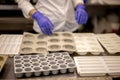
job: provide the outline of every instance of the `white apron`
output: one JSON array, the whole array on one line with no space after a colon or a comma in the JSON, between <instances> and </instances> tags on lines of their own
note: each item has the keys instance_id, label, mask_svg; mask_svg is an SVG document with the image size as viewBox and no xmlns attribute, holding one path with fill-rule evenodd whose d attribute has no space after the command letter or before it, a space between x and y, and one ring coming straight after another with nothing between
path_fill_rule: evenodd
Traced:
<instances>
[{"instance_id":1,"label":"white apron","mask_svg":"<svg viewBox=\"0 0 120 80\"><path fill-rule=\"evenodd\" d=\"M82 3L84 2L81 0L38 0L34 8L29 1L30 0L17 0L19 6L22 10L25 17L27 18L31 17L28 15L30 10L33 9L35 9L39 11L45 15L45 16L49 18L54 25L53 33L54 32L62 32L66 31L70 32L75 31L78 27L79 26L76 22L74 14L75 13L74 9L77 4ZM36 32L41 33L42 33L36 21L34 19L34 23L33 28Z\"/></svg>"}]
</instances>

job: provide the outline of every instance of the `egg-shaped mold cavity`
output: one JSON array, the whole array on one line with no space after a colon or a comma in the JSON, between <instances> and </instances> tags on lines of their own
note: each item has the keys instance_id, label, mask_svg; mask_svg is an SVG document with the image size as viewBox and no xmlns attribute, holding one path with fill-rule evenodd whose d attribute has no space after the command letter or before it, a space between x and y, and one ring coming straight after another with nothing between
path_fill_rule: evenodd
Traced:
<instances>
[{"instance_id":1,"label":"egg-shaped mold cavity","mask_svg":"<svg viewBox=\"0 0 120 80\"><path fill-rule=\"evenodd\" d=\"M24 70L21 68L17 68L15 69L16 73L20 73Z\"/></svg>"},{"instance_id":2,"label":"egg-shaped mold cavity","mask_svg":"<svg viewBox=\"0 0 120 80\"><path fill-rule=\"evenodd\" d=\"M40 46L47 46L47 42L43 41L38 41L36 44Z\"/></svg>"},{"instance_id":3,"label":"egg-shaped mold cavity","mask_svg":"<svg viewBox=\"0 0 120 80\"><path fill-rule=\"evenodd\" d=\"M45 55L41 54L39 54L39 58L45 57Z\"/></svg>"},{"instance_id":4,"label":"egg-shaped mold cavity","mask_svg":"<svg viewBox=\"0 0 120 80\"><path fill-rule=\"evenodd\" d=\"M33 45L33 42L31 41L23 41L22 44L26 45L30 45L28 46Z\"/></svg>"},{"instance_id":5,"label":"egg-shaped mold cavity","mask_svg":"<svg viewBox=\"0 0 120 80\"><path fill-rule=\"evenodd\" d=\"M62 40L66 43L72 43L75 42L71 39L64 39Z\"/></svg>"},{"instance_id":6,"label":"egg-shaped mold cavity","mask_svg":"<svg viewBox=\"0 0 120 80\"><path fill-rule=\"evenodd\" d=\"M22 61L26 63L30 62L30 60L29 59L25 59L25 60Z\"/></svg>"},{"instance_id":7,"label":"egg-shaped mold cavity","mask_svg":"<svg viewBox=\"0 0 120 80\"><path fill-rule=\"evenodd\" d=\"M60 35L58 33L54 33L49 37L58 37Z\"/></svg>"},{"instance_id":8,"label":"egg-shaped mold cavity","mask_svg":"<svg viewBox=\"0 0 120 80\"><path fill-rule=\"evenodd\" d=\"M60 40L55 38L53 38L48 41L52 43L60 42Z\"/></svg>"},{"instance_id":9,"label":"egg-shaped mold cavity","mask_svg":"<svg viewBox=\"0 0 120 80\"><path fill-rule=\"evenodd\" d=\"M33 35L29 34L25 34L24 37L27 39L34 39L35 37Z\"/></svg>"},{"instance_id":10,"label":"egg-shaped mold cavity","mask_svg":"<svg viewBox=\"0 0 120 80\"><path fill-rule=\"evenodd\" d=\"M40 61L46 61L46 58L40 58Z\"/></svg>"},{"instance_id":11,"label":"egg-shaped mold cavity","mask_svg":"<svg viewBox=\"0 0 120 80\"><path fill-rule=\"evenodd\" d=\"M29 63L25 63L24 66L26 67L30 67L32 65Z\"/></svg>"},{"instance_id":12,"label":"egg-shaped mold cavity","mask_svg":"<svg viewBox=\"0 0 120 80\"><path fill-rule=\"evenodd\" d=\"M37 55L31 55L31 58L37 58Z\"/></svg>"},{"instance_id":13,"label":"egg-shaped mold cavity","mask_svg":"<svg viewBox=\"0 0 120 80\"><path fill-rule=\"evenodd\" d=\"M43 70L47 71L51 68L49 66L43 66Z\"/></svg>"},{"instance_id":14,"label":"egg-shaped mold cavity","mask_svg":"<svg viewBox=\"0 0 120 80\"><path fill-rule=\"evenodd\" d=\"M62 60L58 61L58 64L63 64L64 62L65 61Z\"/></svg>"},{"instance_id":15,"label":"egg-shaped mold cavity","mask_svg":"<svg viewBox=\"0 0 120 80\"><path fill-rule=\"evenodd\" d=\"M29 47L25 47L21 49L22 51L22 52L26 53L34 51L33 50L33 49Z\"/></svg>"},{"instance_id":16,"label":"egg-shaped mold cavity","mask_svg":"<svg viewBox=\"0 0 120 80\"><path fill-rule=\"evenodd\" d=\"M69 33L63 33L61 34L65 37L71 37L73 36Z\"/></svg>"},{"instance_id":17,"label":"egg-shaped mold cavity","mask_svg":"<svg viewBox=\"0 0 120 80\"><path fill-rule=\"evenodd\" d=\"M17 59L21 59L21 56L16 56L13 58Z\"/></svg>"},{"instance_id":18,"label":"egg-shaped mold cavity","mask_svg":"<svg viewBox=\"0 0 120 80\"><path fill-rule=\"evenodd\" d=\"M53 74L58 74L58 66L54 65L52 67L51 65L52 73Z\"/></svg>"},{"instance_id":19,"label":"egg-shaped mold cavity","mask_svg":"<svg viewBox=\"0 0 120 80\"><path fill-rule=\"evenodd\" d=\"M62 60L62 57L56 57L56 60Z\"/></svg>"},{"instance_id":20,"label":"egg-shaped mold cavity","mask_svg":"<svg viewBox=\"0 0 120 80\"><path fill-rule=\"evenodd\" d=\"M49 69L51 68L48 66L44 66L43 68L44 72L43 70L43 75L49 75L50 73Z\"/></svg>"},{"instance_id":21,"label":"egg-shaped mold cavity","mask_svg":"<svg viewBox=\"0 0 120 80\"><path fill-rule=\"evenodd\" d=\"M66 60L66 63L70 63L73 62L71 59L70 60Z\"/></svg>"},{"instance_id":22,"label":"egg-shaped mold cavity","mask_svg":"<svg viewBox=\"0 0 120 80\"><path fill-rule=\"evenodd\" d=\"M57 63L55 61L51 61L50 63L49 61L50 65L55 65Z\"/></svg>"},{"instance_id":23,"label":"egg-shaped mold cavity","mask_svg":"<svg viewBox=\"0 0 120 80\"><path fill-rule=\"evenodd\" d=\"M22 64L15 64L15 67L22 67Z\"/></svg>"},{"instance_id":24,"label":"egg-shaped mold cavity","mask_svg":"<svg viewBox=\"0 0 120 80\"><path fill-rule=\"evenodd\" d=\"M68 63L68 66L72 68L76 67L75 66L75 64L73 63Z\"/></svg>"},{"instance_id":25,"label":"egg-shaped mold cavity","mask_svg":"<svg viewBox=\"0 0 120 80\"><path fill-rule=\"evenodd\" d=\"M45 56L49 57L53 57L53 55L52 54L48 54Z\"/></svg>"},{"instance_id":26,"label":"egg-shaped mold cavity","mask_svg":"<svg viewBox=\"0 0 120 80\"><path fill-rule=\"evenodd\" d=\"M69 65L68 63L68 68L69 66L68 71L70 72L74 72L75 66L75 64L74 63L70 63Z\"/></svg>"},{"instance_id":27,"label":"egg-shaped mold cavity","mask_svg":"<svg viewBox=\"0 0 120 80\"><path fill-rule=\"evenodd\" d=\"M15 60L15 63L21 63L23 61L19 60Z\"/></svg>"},{"instance_id":28,"label":"egg-shaped mold cavity","mask_svg":"<svg viewBox=\"0 0 120 80\"><path fill-rule=\"evenodd\" d=\"M58 66L56 65L52 65L51 68L55 70L59 69L58 68Z\"/></svg>"},{"instance_id":29,"label":"egg-shaped mold cavity","mask_svg":"<svg viewBox=\"0 0 120 80\"><path fill-rule=\"evenodd\" d=\"M67 66L65 64L61 64L63 65L60 65L60 69L61 67L60 72L62 73L66 73L67 72L67 68L66 70Z\"/></svg>"},{"instance_id":30,"label":"egg-shaped mold cavity","mask_svg":"<svg viewBox=\"0 0 120 80\"><path fill-rule=\"evenodd\" d=\"M29 72L33 70L30 68L27 68L23 69L27 72Z\"/></svg>"},{"instance_id":31,"label":"egg-shaped mold cavity","mask_svg":"<svg viewBox=\"0 0 120 80\"><path fill-rule=\"evenodd\" d=\"M55 45L50 45L49 48L51 50L59 50L61 48L60 45L57 45L53 44Z\"/></svg>"},{"instance_id":32,"label":"egg-shaped mold cavity","mask_svg":"<svg viewBox=\"0 0 120 80\"><path fill-rule=\"evenodd\" d=\"M25 59L29 59L29 56L25 55L22 57Z\"/></svg>"},{"instance_id":33,"label":"egg-shaped mold cavity","mask_svg":"<svg viewBox=\"0 0 120 80\"><path fill-rule=\"evenodd\" d=\"M31 59L32 62L38 62L38 59Z\"/></svg>"},{"instance_id":34,"label":"egg-shaped mold cavity","mask_svg":"<svg viewBox=\"0 0 120 80\"><path fill-rule=\"evenodd\" d=\"M54 53L54 56L61 56L61 53Z\"/></svg>"},{"instance_id":35,"label":"egg-shaped mold cavity","mask_svg":"<svg viewBox=\"0 0 120 80\"><path fill-rule=\"evenodd\" d=\"M30 68L25 68L24 70L26 71L25 76L27 77L31 77L32 75L31 71L33 70Z\"/></svg>"},{"instance_id":36,"label":"egg-shaped mold cavity","mask_svg":"<svg viewBox=\"0 0 120 80\"><path fill-rule=\"evenodd\" d=\"M64 48L67 50L75 50L75 47L72 45L67 44L63 46L65 47Z\"/></svg>"},{"instance_id":37,"label":"egg-shaped mold cavity","mask_svg":"<svg viewBox=\"0 0 120 80\"><path fill-rule=\"evenodd\" d=\"M65 56L62 58L66 59L70 59L70 56Z\"/></svg>"},{"instance_id":38,"label":"egg-shaped mold cavity","mask_svg":"<svg viewBox=\"0 0 120 80\"><path fill-rule=\"evenodd\" d=\"M46 62L42 62L41 65L48 65L48 63Z\"/></svg>"},{"instance_id":39,"label":"egg-shaped mold cavity","mask_svg":"<svg viewBox=\"0 0 120 80\"><path fill-rule=\"evenodd\" d=\"M32 63L33 66L39 66L39 63Z\"/></svg>"},{"instance_id":40,"label":"egg-shaped mold cavity","mask_svg":"<svg viewBox=\"0 0 120 80\"><path fill-rule=\"evenodd\" d=\"M48 61L53 61L55 59L53 58L48 58Z\"/></svg>"},{"instance_id":41,"label":"egg-shaped mold cavity","mask_svg":"<svg viewBox=\"0 0 120 80\"><path fill-rule=\"evenodd\" d=\"M39 67L34 67L33 70L38 71L42 69Z\"/></svg>"},{"instance_id":42,"label":"egg-shaped mold cavity","mask_svg":"<svg viewBox=\"0 0 120 80\"><path fill-rule=\"evenodd\" d=\"M59 66L61 67L59 68L63 68L64 69L68 67L64 64Z\"/></svg>"},{"instance_id":43,"label":"egg-shaped mold cavity","mask_svg":"<svg viewBox=\"0 0 120 80\"><path fill-rule=\"evenodd\" d=\"M41 74L40 70L42 69L39 67L34 67L33 70L35 71L34 74L36 76L40 76Z\"/></svg>"},{"instance_id":44,"label":"egg-shaped mold cavity","mask_svg":"<svg viewBox=\"0 0 120 80\"><path fill-rule=\"evenodd\" d=\"M38 40L42 40L46 38L47 36L39 34L37 38Z\"/></svg>"},{"instance_id":45,"label":"egg-shaped mold cavity","mask_svg":"<svg viewBox=\"0 0 120 80\"><path fill-rule=\"evenodd\" d=\"M36 51L41 52L47 52L47 49L45 48L40 47L36 49Z\"/></svg>"}]
</instances>

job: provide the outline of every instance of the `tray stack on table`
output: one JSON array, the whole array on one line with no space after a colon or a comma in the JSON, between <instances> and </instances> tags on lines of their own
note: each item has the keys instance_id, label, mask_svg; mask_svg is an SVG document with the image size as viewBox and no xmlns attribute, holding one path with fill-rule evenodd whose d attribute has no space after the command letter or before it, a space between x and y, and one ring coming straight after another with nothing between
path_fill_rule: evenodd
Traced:
<instances>
[{"instance_id":1,"label":"tray stack on table","mask_svg":"<svg viewBox=\"0 0 120 80\"><path fill-rule=\"evenodd\" d=\"M74 39L71 33L65 32L67 33L53 33L53 35L51 36L47 36L42 34L38 34L24 33L22 42L20 50L20 54L28 54L37 53L48 54L46 53L50 52L65 51L74 52L76 51L75 42L74 44Z\"/></svg>"},{"instance_id":2,"label":"tray stack on table","mask_svg":"<svg viewBox=\"0 0 120 80\"><path fill-rule=\"evenodd\" d=\"M113 54L120 53L120 47L119 49L120 45L120 37L117 35L113 33L108 33L110 34L97 34L96 36L101 44L107 51L109 54Z\"/></svg>"},{"instance_id":3,"label":"tray stack on table","mask_svg":"<svg viewBox=\"0 0 120 80\"><path fill-rule=\"evenodd\" d=\"M77 33L73 34L74 36L74 40L76 45L77 53L81 55L87 55L85 54L90 53L94 55L99 55L104 52L103 48L102 48L97 39L95 35L96 34L90 33Z\"/></svg>"},{"instance_id":4,"label":"tray stack on table","mask_svg":"<svg viewBox=\"0 0 120 80\"><path fill-rule=\"evenodd\" d=\"M10 55L8 56L13 57L14 55L18 55L20 47L22 41L22 37L24 36L20 35L17 35L7 34L4 34L0 35L0 54L6 55Z\"/></svg>"},{"instance_id":5,"label":"tray stack on table","mask_svg":"<svg viewBox=\"0 0 120 80\"><path fill-rule=\"evenodd\" d=\"M61 53L59 53L47 54L31 55L15 56L14 59L14 69L16 77L20 78L21 77L30 77L34 75L35 76L48 75L52 74L53 75L61 73L69 73L67 72L71 73L71 72L73 73L75 68L76 68L75 64L73 60L70 56L69 53L65 52Z\"/></svg>"},{"instance_id":6,"label":"tray stack on table","mask_svg":"<svg viewBox=\"0 0 120 80\"><path fill-rule=\"evenodd\" d=\"M3 66L4 66L6 61L8 57L9 56L4 55L0 55L0 73L2 70Z\"/></svg>"}]
</instances>

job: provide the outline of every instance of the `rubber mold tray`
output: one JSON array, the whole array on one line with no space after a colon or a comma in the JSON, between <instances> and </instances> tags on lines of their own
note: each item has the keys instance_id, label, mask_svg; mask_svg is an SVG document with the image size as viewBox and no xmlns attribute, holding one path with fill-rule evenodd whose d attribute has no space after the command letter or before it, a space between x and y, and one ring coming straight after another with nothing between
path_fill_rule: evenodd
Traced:
<instances>
[{"instance_id":1,"label":"rubber mold tray","mask_svg":"<svg viewBox=\"0 0 120 80\"><path fill-rule=\"evenodd\" d=\"M49 36L48 36L41 34L40 34L24 33L24 37L23 38L21 47L20 52L20 54L24 54L39 53L48 53L49 51L53 52L51 51L55 52L53 51L68 51L72 52L76 51L75 42L74 44L74 39L71 33L67 33L67 32L65 33L53 33L53 35Z\"/></svg>"},{"instance_id":2,"label":"rubber mold tray","mask_svg":"<svg viewBox=\"0 0 120 80\"><path fill-rule=\"evenodd\" d=\"M0 39L0 54L10 55L8 56L12 57L14 55L18 55L20 47L22 40L23 35L14 35L10 34L12 35L8 34L1 34Z\"/></svg>"},{"instance_id":3,"label":"rubber mold tray","mask_svg":"<svg viewBox=\"0 0 120 80\"><path fill-rule=\"evenodd\" d=\"M113 76L120 76L120 56L91 56L87 57L83 56L84 57L74 57L75 62L77 67L77 71L80 76L105 76L107 74Z\"/></svg>"},{"instance_id":4,"label":"rubber mold tray","mask_svg":"<svg viewBox=\"0 0 120 80\"><path fill-rule=\"evenodd\" d=\"M8 57L9 56L1 55L0 56L0 73L2 69Z\"/></svg>"},{"instance_id":5,"label":"rubber mold tray","mask_svg":"<svg viewBox=\"0 0 120 80\"><path fill-rule=\"evenodd\" d=\"M53 74L54 76L54 74L63 73L70 72L74 72L75 67L76 67L73 60L72 59L67 52L63 52L65 53L58 53L48 54L32 55L16 56L14 58L14 70L16 77L20 78L21 77L31 77L32 75L36 76L45 75Z\"/></svg>"},{"instance_id":6,"label":"rubber mold tray","mask_svg":"<svg viewBox=\"0 0 120 80\"><path fill-rule=\"evenodd\" d=\"M110 34L100 34L96 35L98 39L105 49L111 54L120 53L120 47L119 49L120 45L120 37L117 35L113 33L108 33Z\"/></svg>"},{"instance_id":7,"label":"rubber mold tray","mask_svg":"<svg viewBox=\"0 0 120 80\"><path fill-rule=\"evenodd\" d=\"M85 54L90 53L94 55L99 55L99 54L104 52L103 48L101 46L97 40L96 36L92 33L78 33L80 34L76 33L74 34L72 35L74 35L74 39L76 44L76 47L78 54L83 55L87 55Z\"/></svg>"}]
</instances>

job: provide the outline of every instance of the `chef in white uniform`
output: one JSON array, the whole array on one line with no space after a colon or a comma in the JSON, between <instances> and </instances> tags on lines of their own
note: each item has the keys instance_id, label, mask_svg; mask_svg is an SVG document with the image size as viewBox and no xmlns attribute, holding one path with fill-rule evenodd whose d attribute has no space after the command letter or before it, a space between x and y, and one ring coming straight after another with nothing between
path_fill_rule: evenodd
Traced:
<instances>
[{"instance_id":1,"label":"chef in white uniform","mask_svg":"<svg viewBox=\"0 0 120 80\"><path fill-rule=\"evenodd\" d=\"M81 24L85 24L87 22L88 16L87 12L86 12L83 0L38 0L35 6L33 6L30 2L30 0L16 0L18 4L19 8L21 8L22 11L25 17L28 18L32 17L32 18L34 21L33 29L37 32L42 34L51 35L53 31L54 32L61 32L65 31L68 32L72 32L78 29L79 25Z\"/></svg>"}]
</instances>

